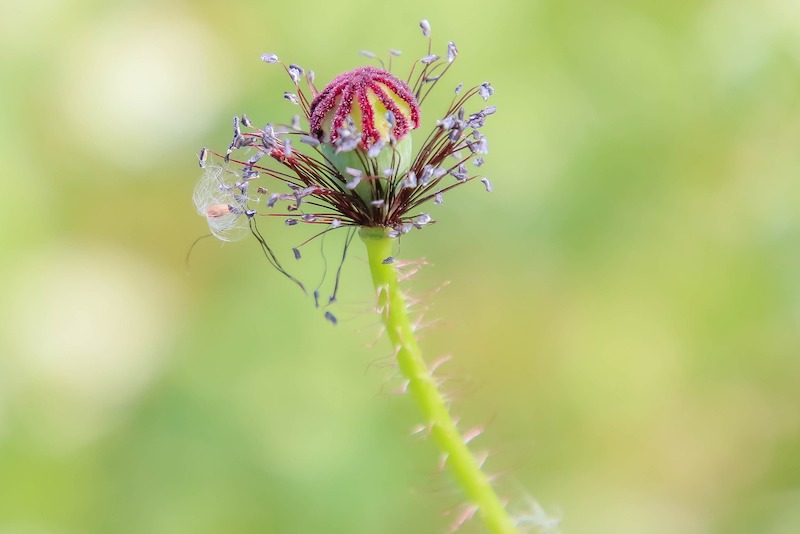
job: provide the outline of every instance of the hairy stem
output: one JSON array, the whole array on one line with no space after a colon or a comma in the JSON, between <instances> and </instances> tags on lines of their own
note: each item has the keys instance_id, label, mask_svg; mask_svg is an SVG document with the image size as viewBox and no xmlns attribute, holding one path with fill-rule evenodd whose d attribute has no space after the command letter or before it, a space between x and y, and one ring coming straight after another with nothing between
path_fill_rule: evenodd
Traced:
<instances>
[{"instance_id":1,"label":"hairy stem","mask_svg":"<svg viewBox=\"0 0 800 534\"><path fill-rule=\"evenodd\" d=\"M400 291L396 269L392 264L383 262L391 255L393 240L387 237L384 228L362 228L360 235L367 248L371 273L377 293L378 307L391 342L396 351L399 368L409 383L409 392L417 404L436 444L446 457L448 466L456 481L465 493L471 505L476 506L478 514L489 531L494 534L508 534L518 532L478 462L465 443L423 358L411 325L404 296Z\"/></svg>"}]
</instances>

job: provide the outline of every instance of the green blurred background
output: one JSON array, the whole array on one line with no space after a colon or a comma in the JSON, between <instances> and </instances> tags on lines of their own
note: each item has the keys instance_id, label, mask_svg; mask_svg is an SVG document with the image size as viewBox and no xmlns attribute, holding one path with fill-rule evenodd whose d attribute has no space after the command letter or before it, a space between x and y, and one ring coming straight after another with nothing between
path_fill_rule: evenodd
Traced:
<instances>
[{"instance_id":1,"label":"green blurred background","mask_svg":"<svg viewBox=\"0 0 800 534\"><path fill-rule=\"evenodd\" d=\"M438 468L433 445L408 435L418 420L408 398L387 393L397 385L382 359L389 351L379 334L363 252L356 243L343 275L335 328L295 288L266 264L253 239L230 245L200 240L186 266L187 249L207 229L190 204L200 146L227 147L231 116L245 112L258 123L285 121L297 110L280 97L290 86L286 73L258 61L264 51L315 70L319 84L364 62L357 50L402 49L397 73L426 52L417 21L429 18L437 51L454 39L462 54L437 95L423 109L428 126L442 111L452 85L493 82L498 113L486 124L491 150L485 170L496 186L490 196L476 183L452 193L430 211L441 223L403 238L400 259L426 258L431 264L408 287L432 305L422 343L430 359L451 353L448 387L464 426L487 425L474 448L493 452L487 466L514 507L530 496L562 520L563 533L792 533L800 531L800 3L795 0L454 2L123 2L33 0L4 4L0 30L2 69L0 155L5 166L0 209L0 534L152 533L429 533L445 531L460 497ZM263 226L283 258L309 232L275 223ZM323 259L312 249L296 267L309 280L319 276ZM339 243L331 238L325 255L335 264Z\"/></svg>"}]
</instances>

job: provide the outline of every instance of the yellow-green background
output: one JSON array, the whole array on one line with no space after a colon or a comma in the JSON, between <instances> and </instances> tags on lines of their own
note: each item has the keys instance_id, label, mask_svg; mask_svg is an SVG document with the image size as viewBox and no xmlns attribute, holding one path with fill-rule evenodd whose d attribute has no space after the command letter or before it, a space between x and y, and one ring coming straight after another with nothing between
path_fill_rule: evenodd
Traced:
<instances>
[{"instance_id":1,"label":"yellow-green background","mask_svg":"<svg viewBox=\"0 0 800 534\"><path fill-rule=\"evenodd\" d=\"M659 534L739 533L786 534L800 531L800 4L793 0L640 1L330 2L83 2L34 0L3 3L0 36L2 66L0 240L0 534L148 533L423 533L444 531L459 495L438 470L433 444L408 436L417 420L409 399L387 394L397 386L380 358L389 352L384 340L368 349L378 334L364 254L357 242L346 264L335 328L290 284L267 265L251 239L230 246L201 240L185 269L186 250L206 229L189 202L199 172L195 158L200 146L227 147L231 116L245 112L258 123L286 121L295 110L280 95L291 87L284 72L257 59L266 51L316 71L319 84L364 61L356 51L400 48L399 73L425 52L417 20L428 17L438 52L452 38L462 51L455 67L423 112L429 126L455 84L493 82L498 112L484 128L492 149L484 169L496 187L488 196L476 182L447 196L444 205L429 208L440 223L402 239L401 259L427 258L431 265L407 287L433 305L422 342L428 356L454 355L444 372L463 426L487 425L474 447L494 453L487 466L515 506L529 495L562 520L564 533ZM311 230L273 222L262 226L283 256ZM312 246L296 269L310 281L319 276L323 263ZM336 238L327 241L329 265L339 256Z\"/></svg>"}]
</instances>

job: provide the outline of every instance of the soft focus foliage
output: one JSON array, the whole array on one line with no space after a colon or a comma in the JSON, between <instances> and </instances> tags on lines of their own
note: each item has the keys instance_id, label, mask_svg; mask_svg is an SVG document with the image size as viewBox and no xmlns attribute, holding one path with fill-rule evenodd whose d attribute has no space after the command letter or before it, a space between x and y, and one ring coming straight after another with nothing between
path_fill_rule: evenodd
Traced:
<instances>
[{"instance_id":1,"label":"soft focus foliage","mask_svg":"<svg viewBox=\"0 0 800 534\"><path fill-rule=\"evenodd\" d=\"M401 259L427 258L432 264L408 287L421 296L447 279L451 285L427 299L434 305L426 319L445 318L421 339L429 358L454 354L444 370L464 425L488 424L474 446L492 451L488 469L506 474L500 486L516 503L528 492L551 511L561 511L565 533L796 533L800 509L800 6L795 0L597 3L557 0L436 3L411 0L392 6L393 18L380 18L375 3L121 2L33 0L19 3L0 22L0 57L3 67L0 137L5 192L0 203L0 533L438 533L451 520L441 514L458 503L429 445L408 435L416 420L409 399L387 394L396 387L382 363L388 347L364 348L378 333L364 254L357 243L345 268L334 328L294 286L269 267L252 239L229 245L202 239L185 267L186 251L208 229L191 205L200 145L227 147L231 116L245 112L256 122L288 121L295 109L281 97L290 87L285 73L258 60L267 51L316 71L318 84L367 61L356 51L400 49L399 70L426 53L417 21L428 17L441 52L450 38L459 45L460 59L426 109L447 105L448 87L492 81L498 113L485 127L493 145L484 170L496 187L491 196L476 181L430 209L440 223L402 239ZM290 254L309 229L263 224L273 247L306 276L319 276L322 262L312 246L299 263ZM339 255L339 240L325 241L330 270Z\"/></svg>"}]
</instances>

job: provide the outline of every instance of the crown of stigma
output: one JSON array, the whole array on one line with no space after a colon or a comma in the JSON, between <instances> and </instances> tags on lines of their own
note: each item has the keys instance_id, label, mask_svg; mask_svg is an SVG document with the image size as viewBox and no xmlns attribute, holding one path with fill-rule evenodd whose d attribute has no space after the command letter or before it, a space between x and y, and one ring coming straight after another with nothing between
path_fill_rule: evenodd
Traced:
<instances>
[{"instance_id":1,"label":"crown of stigma","mask_svg":"<svg viewBox=\"0 0 800 534\"><path fill-rule=\"evenodd\" d=\"M321 143L329 143L335 146L341 145L346 139L356 143L362 150L368 150L378 143L392 143L402 140L410 131L420 127L420 109L416 98L407 84L387 71L376 67L366 66L343 73L334 78L313 100L310 107L310 131ZM360 136L354 139L341 134L354 126Z\"/></svg>"}]
</instances>

